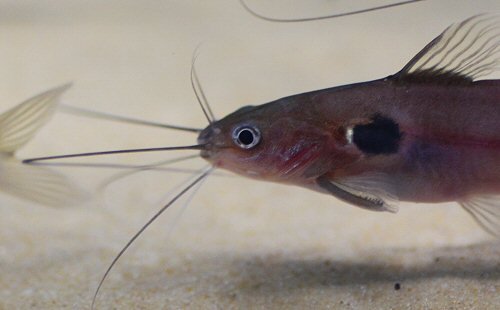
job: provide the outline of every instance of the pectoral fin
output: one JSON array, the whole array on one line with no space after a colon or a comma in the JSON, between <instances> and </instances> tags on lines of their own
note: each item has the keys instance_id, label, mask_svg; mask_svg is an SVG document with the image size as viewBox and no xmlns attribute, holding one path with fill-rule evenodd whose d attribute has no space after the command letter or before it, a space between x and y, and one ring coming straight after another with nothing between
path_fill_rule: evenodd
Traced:
<instances>
[{"instance_id":1,"label":"pectoral fin","mask_svg":"<svg viewBox=\"0 0 500 310\"><path fill-rule=\"evenodd\" d=\"M371 174L363 176L347 178L339 181L333 181L324 176L317 178L317 183L320 187L339 199L343 201L358 207L374 211L386 211L394 213L398 211L398 201L394 188L383 174Z\"/></svg>"},{"instance_id":2,"label":"pectoral fin","mask_svg":"<svg viewBox=\"0 0 500 310\"><path fill-rule=\"evenodd\" d=\"M484 230L496 237L500 237L500 196L486 195L488 196L480 196L474 197L466 201L459 202L460 204L474 219Z\"/></svg>"}]
</instances>

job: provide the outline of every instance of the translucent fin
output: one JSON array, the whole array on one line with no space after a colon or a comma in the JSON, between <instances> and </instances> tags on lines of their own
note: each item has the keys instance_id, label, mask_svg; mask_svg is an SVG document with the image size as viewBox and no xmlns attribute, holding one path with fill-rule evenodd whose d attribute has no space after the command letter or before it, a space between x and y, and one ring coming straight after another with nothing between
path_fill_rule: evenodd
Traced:
<instances>
[{"instance_id":1,"label":"translucent fin","mask_svg":"<svg viewBox=\"0 0 500 310\"><path fill-rule=\"evenodd\" d=\"M500 196L482 196L474 197L467 201L459 202L460 204L474 219L484 230L496 237L500 237Z\"/></svg>"},{"instance_id":2,"label":"translucent fin","mask_svg":"<svg viewBox=\"0 0 500 310\"><path fill-rule=\"evenodd\" d=\"M48 168L39 166L23 164L14 159L2 159L0 162L0 191L31 201L44 205L54 207L65 207L79 204L87 200L88 196L65 177L62 175Z\"/></svg>"},{"instance_id":3,"label":"translucent fin","mask_svg":"<svg viewBox=\"0 0 500 310\"><path fill-rule=\"evenodd\" d=\"M386 175L377 173L373 173L334 181L326 179L322 177L318 178L317 183L323 188L339 199L362 208L374 211L386 211L396 213L399 209L398 205L399 199L396 193L395 187Z\"/></svg>"},{"instance_id":4,"label":"translucent fin","mask_svg":"<svg viewBox=\"0 0 500 310\"><path fill-rule=\"evenodd\" d=\"M34 135L39 128L47 122L55 110L58 100L62 93L71 86L68 84L50 90L29 99L7 111L0 115L0 152L5 153L13 153L28 142Z\"/></svg>"},{"instance_id":5,"label":"translucent fin","mask_svg":"<svg viewBox=\"0 0 500 310\"><path fill-rule=\"evenodd\" d=\"M422 50L399 72L393 78L402 81L424 82L429 81L447 83L468 83L490 74L500 69L500 20L498 15L483 14L475 16L449 27Z\"/></svg>"}]
</instances>

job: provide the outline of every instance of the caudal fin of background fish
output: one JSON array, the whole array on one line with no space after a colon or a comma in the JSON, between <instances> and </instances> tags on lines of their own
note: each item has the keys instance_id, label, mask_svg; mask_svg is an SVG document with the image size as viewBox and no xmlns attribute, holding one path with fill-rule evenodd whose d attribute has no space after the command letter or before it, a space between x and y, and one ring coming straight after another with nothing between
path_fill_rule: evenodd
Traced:
<instances>
[{"instance_id":1,"label":"caudal fin of background fish","mask_svg":"<svg viewBox=\"0 0 500 310\"><path fill-rule=\"evenodd\" d=\"M31 140L42 126L51 118L56 109L61 95L71 86L67 84L44 92L23 102L0 115L0 191L44 205L58 207L68 206L84 201L87 196L67 178L61 174L46 167L25 165L14 157L15 152Z\"/></svg>"},{"instance_id":2,"label":"caudal fin of background fish","mask_svg":"<svg viewBox=\"0 0 500 310\"><path fill-rule=\"evenodd\" d=\"M46 167L26 165L13 158L0 161L0 191L10 194L22 199L27 200L43 205L53 207L67 207L79 204L87 200L87 195L81 190L65 176L53 170Z\"/></svg>"}]
</instances>

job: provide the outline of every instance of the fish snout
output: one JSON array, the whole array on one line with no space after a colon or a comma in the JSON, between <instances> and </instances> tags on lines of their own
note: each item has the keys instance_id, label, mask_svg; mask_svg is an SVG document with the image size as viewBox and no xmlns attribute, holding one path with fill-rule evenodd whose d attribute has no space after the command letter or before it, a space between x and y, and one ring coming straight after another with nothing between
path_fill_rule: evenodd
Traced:
<instances>
[{"instance_id":1,"label":"fish snout","mask_svg":"<svg viewBox=\"0 0 500 310\"><path fill-rule=\"evenodd\" d=\"M197 139L198 144L204 146L200 153L200 156L205 159L211 158L214 152L213 147L215 145L215 141L214 141L217 135L220 131L212 126L208 126L210 127L205 128L199 135Z\"/></svg>"},{"instance_id":2,"label":"fish snout","mask_svg":"<svg viewBox=\"0 0 500 310\"><path fill-rule=\"evenodd\" d=\"M213 129L210 127L208 127L203 130L200 133L197 139L197 143L200 145L205 145L209 144L212 139L213 133Z\"/></svg>"}]
</instances>

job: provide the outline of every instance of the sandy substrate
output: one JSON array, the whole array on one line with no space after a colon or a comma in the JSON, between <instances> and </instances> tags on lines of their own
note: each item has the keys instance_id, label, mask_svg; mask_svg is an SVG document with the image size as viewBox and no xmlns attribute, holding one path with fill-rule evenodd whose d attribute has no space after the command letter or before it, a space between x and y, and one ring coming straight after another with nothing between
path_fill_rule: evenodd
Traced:
<instances>
[{"instance_id":1,"label":"sandy substrate","mask_svg":"<svg viewBox=\"0 0 500 310\"><path fill-rule=\"evenodd\" d=\"M500 244L488 236L456 204L430 205L403 204L398 214L376 214L350 207L332 198L302 189L252 181L226 174L209 177L186 210L181 202L159 219L130 249L112 271L97 300L97 309L497 309L500 305ZM245 13L235 0L189 1L108 1L0 0L0 97L2 111L38 92L73 80L74 84L63 99L67 104L160 122L202 127L207 124L190 89L189 74L193 51L200 45L197 69L207 95L218 117L244 105L262 103L293 93L383 77L399 70L415 53L450 24L477 13L500 10L499 1L426 1L414 6L350 18L306 24L273 24L259 21ZM163 171L139 173L111 184L103 191L102 182L118 171L109 169L59 168L92 194L93 199L82 206L56 210L0 195L0 309L88 309L95 289L107 266L130 237L168 200L168 192L191 175ZM18 156L23 157L108 149L192 144L196 138L189 134L93 120L59 113ZM93 159L92 163L146 164L180 154L150 154ZM206 164L199 158L175 167L200 169Z\"/></svg>"}]
</instances>

